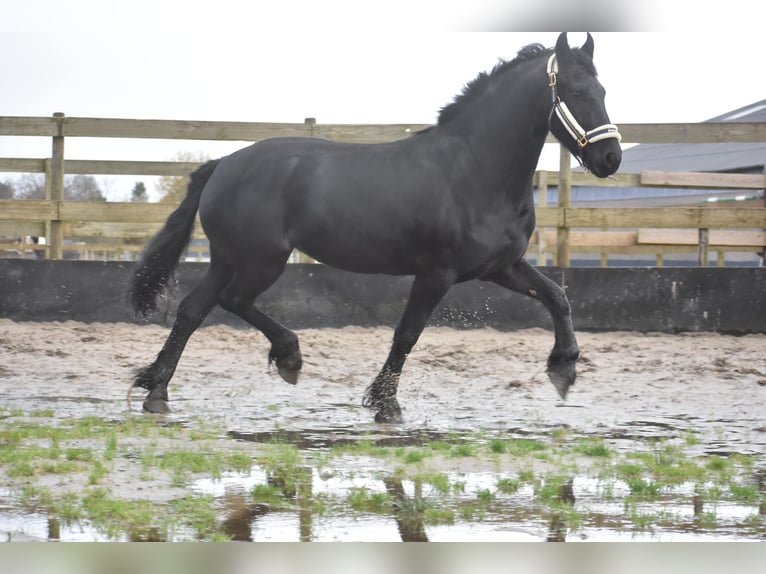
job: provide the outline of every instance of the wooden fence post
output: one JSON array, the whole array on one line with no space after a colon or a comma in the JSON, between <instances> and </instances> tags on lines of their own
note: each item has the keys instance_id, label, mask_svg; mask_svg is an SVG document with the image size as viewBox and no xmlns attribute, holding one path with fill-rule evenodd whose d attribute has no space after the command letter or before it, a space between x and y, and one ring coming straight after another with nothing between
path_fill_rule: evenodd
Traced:
<instances>
[{"instance_id":1,"label":"wooden fence post","mask_svg":"<svg viewBox=\"0 0 766 574\"><path fill-rule=\"evenodd\" d=\"M308 127L310 132L310 136L313 137L315 134L316 126L316 122L317 124L316 118L310 117L304 119L304 124Z\"/></svg>"},{"instance_id":2,"label":"wooden fence post","mask_svg":"<svg viewBox=\"0 0 766 574\"><path fill-rule=\"evenodd\" d=\"M564 210L564 226L557 229L557 264L564 267L570 266L570 231L566 215L566 209L571 207L571 188L572 184L571 173L571 155L565 146L560 144L560 162L558 192L558 206Z\"/></svg>"},{"instance_id":3,"label":"wooden fence post","mask_svg":"<svg viewBox=\"0 0 766 574\"><path fill-rule=\"evenodd\" d=\"M709 253L709 229L705 228L700 228L699 231L698 254L698 262L699 266L704 267L708 267Z\"/></svg>"},{"instance_id":4,"label":"wooden fence post","mask_svg":"<svg viewBox=\"0 0 766 574\"><path fill-rule=\"evenodd\" d=\"M55 202L63 202L64 182L64 149L63 120L65 114L59 112L52 114L57 120L57 135L52 138L52 154L50 162L50 169L46 171L46 190L50 190L50 197L45 197ZM51 220L49 225L48 250L48 256L52 259L63 259L63 222L59 220Z\"/></svg>"}]
</instances>

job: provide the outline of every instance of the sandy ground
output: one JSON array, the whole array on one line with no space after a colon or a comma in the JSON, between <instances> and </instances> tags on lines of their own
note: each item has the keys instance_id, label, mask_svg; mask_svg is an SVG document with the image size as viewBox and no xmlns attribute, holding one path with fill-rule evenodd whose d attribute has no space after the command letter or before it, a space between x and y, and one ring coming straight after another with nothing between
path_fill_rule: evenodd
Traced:
<instances>
[{"instance_id":1,"label":"sandy ground","mask_svg":"<svg viewBox=\"0 0 766 574\"><path fill-rule=\"evenodd\" d=\"M386 328L349 328L300 331L305 368L297 386L287 385L267 365L268 344L260 332L221 326L202 328L192 337L169 389L173 412L165 417L140 413L142 393L136 393L131 414L124 399L133 371L153 360L169 331L164 327L126 324L24 323L0 320L0 415L14 420L28 412L35 424L66 424L67 419L97 416L109 421L123 421L130 417L157 417L157 424L178 423L185 429L215 428L213 435L190 444L188 434L173 438L132 436L118 437L121 455L112 461L100 484L121 497L163 503L186 496L189 491L155 470L148 478L140 462L142 451L160 452L186 448L235 451L255 455L253 440L266 443L276 432L301 442L300 448L323 447L334 441L383 438L401 441L415 437L423 440L478 431L490 434L549 438L553 429L569 429L573 436L593 435L606 438L610 448L626 451L647 447L647 436L681 441L702 453L724 455L734 452L754 455L757 468L766 468L766 363L763 353L766 335L735 337L709 334L580 333L579 378L563 403L545 375L545 361L553 342L552 333L539 329L516 331L427 329L405 367L398 396L406 419L402 425L376 425L371 412L360 406L364 389L378 371L388 351L393 330ZM507 474L519 471L513 456L500 462L478 457L430 457L428 467L442 472ZM40 474L29 480L54 492L80 492L88 488L88 472L72 474ZM0 471L0 520L3 500L10 505L21 483ZM93 437L71 447L103 448L104 437ZM11 515L6 530L19 539L17 519Z\"/></svg>"},{"instance_id":2,"label":"sandy ground","mask_svg":"<svg viewBox=\"0 0 766 574\"><path fill-rule=\"evenodd\" d=\"M713 334L578 333L581 350L578 379L566 402L560 401L544 373L547 354L553 343L552 333L539 329L505 332L488 329L460 331L444 328L428 328L405 365L399 395L406 420L395 432L489 429L538 432L561 426L612 437L696 433L706 449L763 453L766 440L766 335L733 337ZM195 332L182 358L170 387L172 416L181 420L210 415L231 431L246 433L268 432L274 429L363 432L386 432L387 425L375 425L371 412L359 406L365 388L384 361L393 332L387 328L353 328L299 331L305 364L298 386L286 385L266 364L267 342L259 332L216 325ZM38 323L0 320L0 405L25 410L54 408L57 416L123 416L126 408L124 398L133 370L152 361L169 331L163 327L126 324ZM140 410L141 394L136 394L132 409Z\"/></svg>"}]
</instances>

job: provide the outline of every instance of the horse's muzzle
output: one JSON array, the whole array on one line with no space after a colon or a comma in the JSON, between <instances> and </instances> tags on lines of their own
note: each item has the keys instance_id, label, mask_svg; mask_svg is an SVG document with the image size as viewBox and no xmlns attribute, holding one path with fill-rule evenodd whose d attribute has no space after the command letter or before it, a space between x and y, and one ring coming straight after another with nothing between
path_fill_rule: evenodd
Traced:
<instances>
[{"instance_id":1,"label":"horse's muzzle","mask_svg":"<svg viewBox=\"0 0 766 574\"><path fill-rule=\"evenodd\" d=\"M615 140L605 140L597 143L590 144L582 149L582 160L586 168L599 178L604 178L616 173L621 163L622 155L622 151L619 143Z\"/></svg>"}]
</instances>

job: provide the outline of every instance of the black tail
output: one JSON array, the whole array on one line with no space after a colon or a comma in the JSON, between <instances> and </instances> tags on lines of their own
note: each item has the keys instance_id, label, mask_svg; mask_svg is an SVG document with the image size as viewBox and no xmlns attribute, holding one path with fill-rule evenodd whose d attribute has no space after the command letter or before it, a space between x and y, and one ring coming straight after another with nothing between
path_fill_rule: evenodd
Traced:
<instances>
[{"instance_id":1,"label":"black tail","mask_svg":"<svg viewBox=\"0 0 766 574\"><path fill-rule=\"evenodd\" d=\"M136 313L146 314L157 309L157 299L165 290L191 237L202 191L218 164L220 160L213 160L205 163L191 174L186 196L175 211L169 216L162 229L150 240L136 266L128 293L130 303Z\"/></svg>"}]
</instances>

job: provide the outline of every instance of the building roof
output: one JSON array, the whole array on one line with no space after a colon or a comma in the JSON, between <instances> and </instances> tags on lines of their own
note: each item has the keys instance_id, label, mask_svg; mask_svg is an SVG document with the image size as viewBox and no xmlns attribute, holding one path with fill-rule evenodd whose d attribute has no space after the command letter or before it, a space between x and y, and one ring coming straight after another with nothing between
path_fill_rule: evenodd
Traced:
<instances>
[{"instance_id":1,"label":"building roof","mask_svg":"<svg viewBox=\"0 0 766 574\"><path fill-rule=\"evenodd\" d=\"M625 173L639 173L644 170L723 172L740 171L760 171L766 163L766 142L754 143L701 143L679 144L640 144L624 150L622 162L619 171ZM727 122L766 122L766 99L710 119L704 123Z\"/></svg>"}]
</instances>

